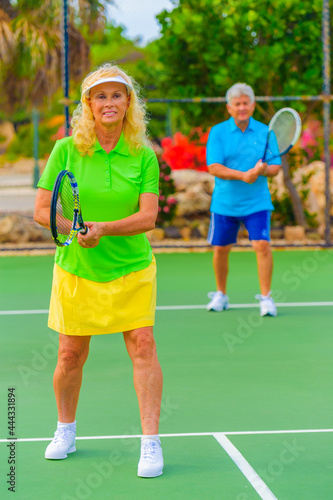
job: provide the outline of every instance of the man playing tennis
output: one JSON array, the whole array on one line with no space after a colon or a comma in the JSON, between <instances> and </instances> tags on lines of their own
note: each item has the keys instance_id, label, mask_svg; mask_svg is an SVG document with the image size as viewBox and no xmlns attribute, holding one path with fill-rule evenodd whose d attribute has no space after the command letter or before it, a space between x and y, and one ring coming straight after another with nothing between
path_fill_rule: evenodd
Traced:
<instances>
[{"instance_id":1,"label":"man playing tennis","mask_svg":"<svg viewBox=\"0 0 333 500\"><path fill-rule=\"evenodd\" d=\"M262 163L269 127L252 118L255 107L255 97L252 87L243 83L236 83L226 92L227 110L231 116L228 120L216 125L211 129L207 145L207 163L209 172L215 176L215 185L211 205L211 217L208 240L214 247L213 261L217 290L208 294L211 300L207 306L207 311L222 311L228 309L229 301L226 292L229 252L237 239L237 235L241 222L246 228L257 258L260 294L255 296L260 302L260 315L276 316L277 312L274 302L270 295L273 263L270 241L270 219L273 208L266 178L274 176L278 173L282 160L278 157L266 163Z\"/></svg>"}]
</instances>

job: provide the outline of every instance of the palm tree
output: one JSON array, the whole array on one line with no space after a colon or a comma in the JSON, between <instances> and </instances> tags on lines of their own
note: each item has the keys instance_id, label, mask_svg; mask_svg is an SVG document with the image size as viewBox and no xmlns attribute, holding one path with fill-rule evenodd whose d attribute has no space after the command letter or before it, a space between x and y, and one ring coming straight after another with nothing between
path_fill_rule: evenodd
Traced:
<instances>
[{"instance_id":1,"label":"palm tree","mask_svg":"<svg viewBox=\"0 0 333 500\"><path fill-rule=\"evenodd\" d=\"M61 84L61 55L62 39L61 34L62 0L18 0L14 3L9 0L0 0L0 80L3 91L0 97L0 104L3 109L9 112L30 102L34 106L39 105L46 99L51 97ZM87 27L90 33L96 30L103 30L105 22L105 5L114 3L113 0L69 0L69 51L70 77L77 81L82 78L83 74L89 69L89 47L82 34L83 29Z\"/></svg>"}]
</instances>

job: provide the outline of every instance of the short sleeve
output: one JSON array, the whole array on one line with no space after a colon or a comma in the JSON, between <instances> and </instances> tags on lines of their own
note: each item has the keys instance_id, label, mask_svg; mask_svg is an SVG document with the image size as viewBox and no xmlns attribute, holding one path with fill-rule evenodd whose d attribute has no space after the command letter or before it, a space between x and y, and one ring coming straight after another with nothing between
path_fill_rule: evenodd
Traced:
<instances>
[{"instance_id":1,"label":"short sleeve","mask_svg":"<svg viewBox=\"0 0 333 500\"><path fill-rule=\"evenodd\" d=\"M140 194L145 193L153 193L159 196L159 164L156 155L153 150L147 148L147 149L143 157L142 174L142 180L140 190Z\"/></svg>"},{"instance_id":2,"label":"short sleeve","mask_svg":"<svg viewBox=\"0 0 333 500\"><path fill-rule=\"evenodd\" d=\"M221 137L221 132L217 126L215 126L210 131L207 143L206 154L206 161L208 166L215 163L224 164L224 160L223 147Z\"/></svg>"},{"instance_id":3,"label":"short sleeve","mask_svg":"<svg viewBox=\"0 0 333 500\"><path fill-rule=\"evenodd\" d=\"M44 170L38 183L38 187L48 190L53 190L54 185L56 178L60 171L66 169L68 154L67 142L66 139L64 140L57 141L51 153Z\"/></svg>"},{"instance_id":4,"label":"short sleeve","mask_svg":"<svg viewBox=\"0 0 333 500\"><path fill-rule=\"evenodd\" d=\"M266 161L268 165L281 165L281 158L279 154L280 153L276 136L273 130L269 133L268 148L266 155L267 159Z\"/></svg>"}]
</instances>

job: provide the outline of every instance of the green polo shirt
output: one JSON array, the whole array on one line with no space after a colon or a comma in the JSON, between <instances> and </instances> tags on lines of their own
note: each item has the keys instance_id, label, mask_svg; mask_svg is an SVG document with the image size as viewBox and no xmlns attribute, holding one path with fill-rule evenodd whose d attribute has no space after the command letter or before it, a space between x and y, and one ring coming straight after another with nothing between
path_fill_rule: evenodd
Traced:
<instances>
[{"instance_id":1,"label":"green polo shirt","mask_svg":"<svg viewBox=\"0 0 333 500\"><path fill-rule=\"evenodd\" d=\"M154 151L147 147L143 147L137 154L132 154L122 133L116 147L108 154L96 141L95 150L92 156L80 155L71 136L57 141L38 184L40 188L52 190L57 176L61 170L68 169L73 173L78 183L83 219L87 221L114 221L128 217L139 210L139 196L143 193L154 193L158 195L159 165ZM152 260L152 250L145 233L131 236L106 236L101 238L98 247L85 249L78 244L76 239L67 247L57 247L55 261L61 268L80 277L94 281L103 282L113 280L134 271L138 271L148 267Z\"/></svg>"}]
</instances>

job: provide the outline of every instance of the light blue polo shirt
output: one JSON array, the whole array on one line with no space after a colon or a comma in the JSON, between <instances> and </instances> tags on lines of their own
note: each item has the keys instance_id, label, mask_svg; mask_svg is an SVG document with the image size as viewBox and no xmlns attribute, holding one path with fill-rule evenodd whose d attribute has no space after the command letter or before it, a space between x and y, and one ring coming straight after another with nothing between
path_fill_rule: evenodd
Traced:
<instances>
[{"instance_id":1,"label":"light blue polo shirt","mask_svg":"<svg viewBox=\"0 0 333 500\"><path fill-rule=\"evenodd\" d=\"M229 168L245 172L254 167L258 160L263 158L269 127L251 117L248 126L244 132L236 125L232 116L230 119L214 126L210 132L207 145L207 165L218 163ZM252 185L238 180L225 180L215 177L215 185L210 209L212 213L229 216L239 217L246 216L264 210L273 210L267 179L264 175L259 177ZM279 154L276 142L275 146L270 143L271 154ZM278 157L266 163L271 164L281 164L281 159Z\"/></svg>"}]
</instances>

